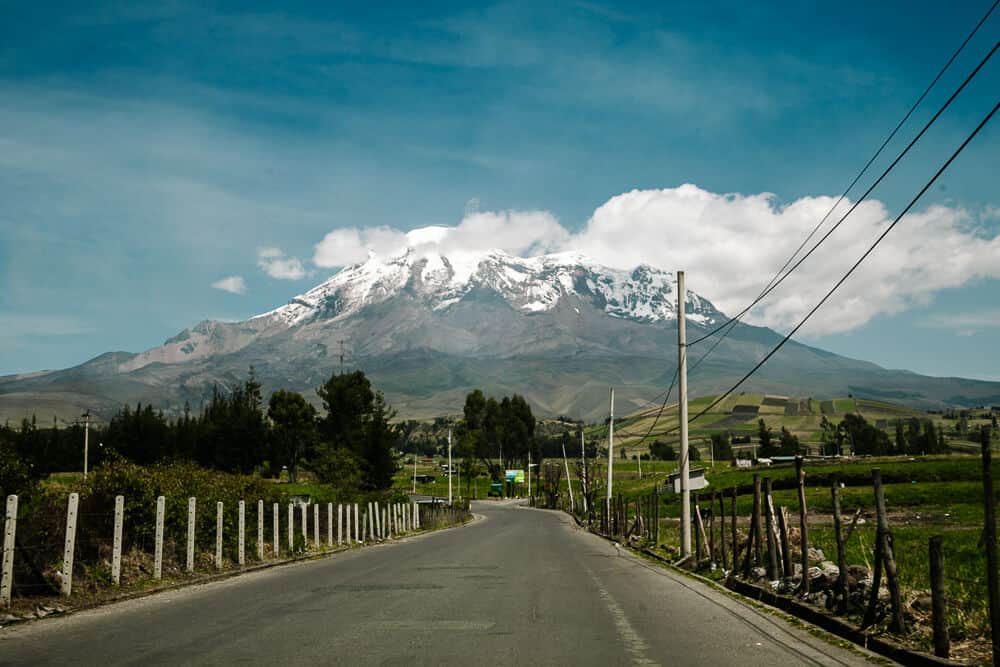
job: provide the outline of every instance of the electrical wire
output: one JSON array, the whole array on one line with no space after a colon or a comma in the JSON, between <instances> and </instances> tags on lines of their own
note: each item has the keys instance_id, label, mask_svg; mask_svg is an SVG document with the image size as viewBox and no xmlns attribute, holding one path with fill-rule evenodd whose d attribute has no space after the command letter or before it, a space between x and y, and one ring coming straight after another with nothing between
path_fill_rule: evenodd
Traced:
<instances>
[{"instance_id":1,"label":"electrical wire","mask_svg":"<svg viewBox=\"0 0 1000 667\"><path fill-rule=\"evenodd\" d=\"M755 299L735 316L714 329L690 342L689 346L694 346L740 320L801 264L801 260L797 263L779 280L781 274L819 230L833 212L842 202L914 112L1000 3L1000 0L995 0L994 3L952 55L938 73L849 185L827 212ZM992 51L928 124L903 152L833 228L832 233L843 221L868 195L929 127L992 55ZM829 232L802 260L809 256L829 236Z\"/></svg>"},{"instance_id":2,"label":"electrical wire","mask_svg":"<svg viewBox=\"0 0 1000 667\"><path fill-rule=\"evenodd\" d=\"M1000 107L998 102L921 189L893 221L876 239L862 255L792 330L734 385L693 417L689 418L688 424L707 413L736 390L784 346L794 335L828 300L867 258L944 172L973 139L988 123ZM662 433L664 435L674 432L675 428ZM997 49L996 45L991 53Z\"/></svg>"}]
</instances>

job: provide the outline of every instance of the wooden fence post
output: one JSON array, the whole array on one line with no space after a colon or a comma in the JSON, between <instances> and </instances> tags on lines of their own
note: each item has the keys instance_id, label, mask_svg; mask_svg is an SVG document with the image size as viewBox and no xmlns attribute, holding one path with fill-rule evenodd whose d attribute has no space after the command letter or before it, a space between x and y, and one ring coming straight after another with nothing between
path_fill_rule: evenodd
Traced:
<instances>
[{"instance_id":1,"label":"wooden fence post","mask_svg":"<svg viewBox=\"0 0 1000 667\"><path fill-rule=\"evenodd\" d=\"M217 511L216 524L216 541L215 564L217 569L221 569L223 565L222 561L223 557L223 522L224 506L222 501L217 501L216 507Z\"/></svg>"},{"instance_id":2,"label":"wooden fence post","mask_svg":"<svg viewBox=\"0 0 1000 667\"><path fill-rule=\"evenodd\" d=\"M724 492L720 491L718 497L719 514L720 520L719 524L720 540L720 555L721 565L724 570L727 567L728 557L728 549L726 537L726 525L725 502Z\"/></svg>"},{"instance_id":3,"label":"wooden fence post","mask_svg":"<svg viewBox=\"0 0 1000 667\"><path fill-rule=\"evenodd\" d=\"M238 565L241 567L245 565L245 501L241 499L238 503Z\"/></svg>"},{"instance_id":4,"label":"wooden fence post","mask_svg":"<svg viewBox=\"0 0 1000 667\"><path fill-rule=\"evenodd\" d=\"M72 589L73 565L75 549L75 536L78 508L79 497L77 493L70 493L68 501L64 553L62 572L61 591L62 595L67 596L71 595Z\"/></svg>"},{"instance_id":5,"label":"wooden fence post","mask_svg":"<svg viewBox=\"0 0 1000 667\"><path fill-rule=\"evenodd\" d=\"M731 491L731 509L730 518L731 526L732 566L733 576L736 572L738 567L738 555L739 551L738 546L737 517L737 487L733 487Z\"/></svg>"},{"instance_id":6,"label":"wooden fence post","mask_svg":"<svg viewBox=\"0 0 1000 667\"><path fill-rule=\"evenodd\" d=\"M111 577L114 586L120 586L122 543L124 508L124 497L118 494L115 499L114 527L113 528L113 543Z\"/></svg>"},{"instance_id":7,"label":"wooden fence post","mask_svg":"<svg viewBox=\"0 0 1000 667\"><path fill-rule=\"evenodd\" d=\"M194 558L195 554L196 518L196 511L197 501L195 497L189 497L188 502L187 523L186 556L186 571L190 573L194 572L195 564Z\"/></svg>"},{"instance_id":8,"label":"wooden fence post","mask_svg":"<svg viewBox=\"0 0 1000 667\"><path fill-rule=\"evenodd\" d=\"M272 516L273 541L272 548L274 557L278 557L280 552L280 548L279 544L280 540L280 507L279 503L275 502L272 507L273 518Z\"/></svg>"},{"instance_id":9,"label":"wooden fence post","mask_svg":"<svg viewBox=\"0 0 1000 667\"><path fill-rule=\"evenodd\" d=\"M753 562L754 566L760 566L763 560L762 556L761 515L761 480L759 474L753 474L753 501L751 523L752 521L751 534L753 538Z\"/></svg>"},{"instance_id":10,"label":"wooden fence post","mask_svg":"<svg viewBox=\"0 0 1000 667\"><path fill-rule=\"evenodd\" d=\"M947 659L950 655L950 640L948 624L946 615L947 607L943 562L942 538L939 534L929 538L930 577L932 598L932 621L934 650L936 656Z\"/></svg>"},{"instance_id":11,"label":"wooden fence post","mask_svg":"<svg viewBox=\"0 0 1000 667\"><path fill-rule=\"evenodd\" d=\"M872 470L875 492L878 527L883 545L882 551L887 584L889 589L892 618L890 628L893 632L900 633L905 632L901 595L896 563L894 556L893 539L888 523L884 491L881 481L880 469Z\"/></svg>"},{"instance_id":12,"label":"wooden fence post","mask_svg":"<svg viewBox=\"0 0 1000 667\"><path fill-rule=\"evenodd\" d=\"M837 613L843 615L847 613L848 600L847 571L845 544L843 536L840 500L840 487L839 477L834 475L831 488L834 528L839 573L836 590L837 600Z\"/></svg>"},{"instance_id":13,"label":"wooden fence post","mask_svg":"<svg viewBox=\"0 0 1000 667\"><path fill-rule=\"evenodd\" d=\"M776 514L778 522L780 547L782 562L782 572L785 577L791 577L795 573L791 561L791 556L787 528L786 507L780 506Z\"/></svg>"},{"instance_id":14,"label":"wooden fence post","mask_svg":"<svg viewBox=\"0 0 1000 667\"><path fill-rule=\"evenodd\" d=\"M258 531L257 536L257 557L259 561L264 561L264 501L259 498L257 506Z\"/></svg>"},{"instance_id":15,"label":"wooden fence post","mask_svg":"<svg viewBox=\"0 0 1000 667\"><path fill-rule=\"evenodd\" d=\"M654 543L658 546L660 542L660 511L659 490L659 486L654 486Z\"/></svg>"},{"instance_id":16,"label":"wooden fence post","mask_svg":"<svg viewBox=\"0 0 1000 667\"><path fill-rule=\"evenodd\" d=\"M983 426L981 430L981 449L983 476L984 522L983 540L987 558L987 579L989 602L989 614L994 662L1000 659L1000 581L998 577L997 543L995 503L991 462L992 457L989 427Z\"/></svg>"},{"instance_id":17,"label":"wooden fence post","mask_svg":"<svg viewBox=\"0 0 1000 667\"><path fill-rule=\"evenodd\" d=\"M4 537L2 559L2 565L0 565L0 605L9 606L11 602L13 583L13 573L17 515L18 501L18 495L7 495L4 528Z\"/></svg>"},{"instance_id":18,"label":"wooden fence post","mask_svg":"<svg viewBox=\"0 0 1000 667\"><path fill-rule=\"evenodd\" d=\"M709 548L710 562L716 562L717 558L715 533L716 535L715 526L716 520L714 508L716 499L716 492L713 490L711 494L709 509L712 514L709 524Z\"/></svg>"},{"instance_id":19,"label":"wooden fence post","mask_svg":"<svg viewBox=\"0 0 1000 667\"><path fill-rule=\"evenodd\" d=\"M778 564L777 541L774 529L774 514L772 500L772 485L770 477L763 478L763 499L765 516L766 532L766 540L768 552L767 571L768 580L773 581L778 579Z\"/></svg>"},{"instance_id":20,"label":"wooden fence post","mask_svg":"<svg viewBox=\"0 0 1000 667\"><path fill-rule=\"evenodd\" d=\"M799 590L802 595L807 595L810 591L809 565L808 554L808 538L807 511L805 493L805 472L803 468L803 456L795 456L795 462L800 519L800 535L802 576Z\"/></svg>"}]
</instances>

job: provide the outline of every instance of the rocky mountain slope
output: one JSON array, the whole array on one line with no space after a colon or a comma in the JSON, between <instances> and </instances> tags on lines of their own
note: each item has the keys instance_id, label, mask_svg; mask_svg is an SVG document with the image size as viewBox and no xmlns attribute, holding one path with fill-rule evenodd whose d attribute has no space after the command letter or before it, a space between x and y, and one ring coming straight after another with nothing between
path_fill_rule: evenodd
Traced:
<instances>
[{"instance_id":1,"label":"rocky mountain slope","mask_svg":"<svg viewBox=\"0 0 1000 667\"><path fill-rule=\"evenodd\" d=\"M87 408L109 416L124 402L148 401L176 414L187 401L196 410L216 385L224 388L242 380L251 364L267 392L283 386L302 391L315 400L314 389L339 368L340 340L347 350L347 367L365 369L403 416L421 417L460 411L465 393L477 386L493 394L524 393L540 414L597 418L606 412L607 386L615 384L621 414L644 405L666 387L676 367L676 299L673 274L643 265L629 272L602 266L581 255L566 253L520 258L501 253L421 253L412 248L388 258L375 258L348 268L277 309L238 323L204 321L143 353L112 352L67 370L0 378L0 418L16 418L33 412L46 419L55 414L68 418ZM1000 384L952 378L930 378L903 371L893 371L791 342L756 375L744 389L820 397L852 394L928 407L1000 402ZM770 329L740 325L690 377L691 394L716 392L728 387L780 338ZM726 318L708 300L690 292L686 295L686 313L691 339ZM695 347L690 352L693 363L703 351Z\"/></svg>"}]
</instances>

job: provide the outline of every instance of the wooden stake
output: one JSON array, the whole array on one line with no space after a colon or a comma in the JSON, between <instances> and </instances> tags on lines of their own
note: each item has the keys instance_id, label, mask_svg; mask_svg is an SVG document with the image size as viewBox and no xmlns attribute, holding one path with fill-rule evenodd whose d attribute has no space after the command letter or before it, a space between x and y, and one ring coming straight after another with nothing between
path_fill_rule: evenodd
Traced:
<instances>
[{"instance_id":1,"label":"wooden stake","mask_svg":"<svg viewBox=\"0 0 1000 667\"><path fill-rule=\"evenodd\" d=\"M947 604L944 576L942 544L942 538L939 534L929 539L929 552L931 591L932 595L932 618L934 650L936 656L947 659L950 655L950 640L948 624L946 616Z\"/></svg>"},{"instance_id":2,"label":"wooden stake","mask_svg":"<svg viewBox=\"0 0 1000 667\"><path fill-rule=\"evenodd\" d=\"M994 663L1000 659L1000 580L998 576L997 542L995 504L991 460L990 432L987 426L981 428L981 450L983 473L984 525L983 539L987 558L987 578L989 601L989 616L990 620Z\"/></svg>"},{"instance_id":3,"label":"wooden stake","mask_svg":"<svg viewBox=\"0 0 1000 667\"><path fill-rule=\"evenodd\" d=\"M786 508L782 506L778 510L777 514L782 561L782 569L784 576L789 577L793 576L794 572L791 562L791 555L788 538L787 525Z\"/></svg>"},{"instance_id":4,"label":"wooden stake","mask_svg":"<svg viewBox=\"0 0 1000 667\"><path fill-rule=\"evenodd\" d=\"M731 491L731 511L730 515L731 525L732 557L732 568L734 575L737 569L738 555L739 552L738 547L737 516L737 488L733 487Z\"/></svg>"},{"instance_id":5,"label":"wooden stake","mask_svg":"<svg viewBox=\"0 0 1000 667\"><path fill-rule=\"evenodd\" d=\"M840 502L840 484L838 476L834 476L831 487L834 528L839 572L836 590L837 598L837 613L842 615L847 613L848 594L846 554L842 528L842 520Z\"/></svg>"},{"instance_id":6,"label":"wooden stake","mask_svg":"<svg viewBox=\"0 0 1000 667\"><path fill-rule=\"evenodd\" d=\"M771 480L768 476L763 479L763 499L765 518L766 539L768 552L768 559L767 564L768 578L771 582L778 578L778 565L777 542L776 536L774 530L774 524L773 505L771 501Z\"/></svg>"},{"instance_id":7,"label":"wooden stake","mask_svg":"<svg viewBox=\"0 0 1000 667\"><path fill-rule=\"evenodd\" d=\"M881 481L880 470L874 469L872 473L875 492L878 527L878 531L881 535L882 547L886 577L890 595L890 602L892 614L892 621L890 625L890 630L897 633L905 633L901 595L893 546L893 539L888 523L884 491Z\"/></svg>"},{"instance_id":8,"label":"wooden stake","mask_svg":"<svg viewBox=\"0 0 1000 667\"><path fill-rule=\"evenodd\" d=\"M810 591L808 548L808 538L807 511L805 495L805 473L803 469L803 456L796 456L795 461L799 504L802 577L799 591L805 597Z\"/></svg>"},{"instance_id":9,"label":"wooden stake","mask_svg":"<svg viewBox=\"0 0 1000 667\"><path fill-rule=\"evenodd\" d=\"M720 492L719 495L720 528L721 563L723 568L727 568L728 557L727 552L726 529L726 518L724 497L724 493Z\"/></svg>"},{"instance_id":10,"label":"wooden stake","mask_svg":"<svg viewBox=\"0 0 1000 667\"><path fill-rule=\"evenodd\" d=\"M751 521L751 533L754 539L753 548L753 559L754 566L760 566L762 562L761 509L761 480L759 474L753 474L753 501Z\"/></svg>"}]
</instances>

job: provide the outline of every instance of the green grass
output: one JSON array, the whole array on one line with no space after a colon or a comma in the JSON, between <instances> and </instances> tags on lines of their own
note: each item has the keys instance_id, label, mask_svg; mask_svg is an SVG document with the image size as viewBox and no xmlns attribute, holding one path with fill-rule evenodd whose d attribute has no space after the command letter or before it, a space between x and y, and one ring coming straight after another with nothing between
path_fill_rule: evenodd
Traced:
<instances>
[{"instance_id":1,"label":"green grass","mask_svg":"<svg viewBox=\"0 0 1000 667\"><path fill-rule=\"evenodd\" d=\"M981 468L979 456L952 455L906 460L885 458L806 466L806 505L809 510L810 545L822 549L827 559L837 560L833 534L831 482L835 474L847 485L839 491L846 523L852 519L857 508L863 510L864 523L859 523L846 549L849 564L870 565L873 558L874 531L874 495L871 483L871 468L881 469L904 602L929 591L928 540L933 535L943 535L949 621L953 641L982 639L989 632L985 584L986 562L980 539L983 518ZM751 471L720 466L707 474L712 486L700 492L701 506L709 506L711 492L738 488L737 509L741 533L752 510L752 481L754 473L773 479L775 506L784 507L796 518L799 506L792 465ZM669 494L661 495L661 543L678 546L679 497ZM616 480L616 489L628 497L649 493L653 485L650 480ZM930 645L924 625L908 639L922 645ZM994 475L1000 475L1000 463L994 465ZM730 512L728 496L724 507Z\"/></svg>"}]
</instances>

